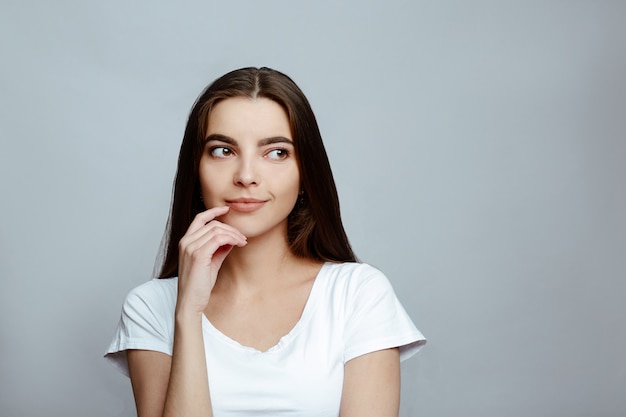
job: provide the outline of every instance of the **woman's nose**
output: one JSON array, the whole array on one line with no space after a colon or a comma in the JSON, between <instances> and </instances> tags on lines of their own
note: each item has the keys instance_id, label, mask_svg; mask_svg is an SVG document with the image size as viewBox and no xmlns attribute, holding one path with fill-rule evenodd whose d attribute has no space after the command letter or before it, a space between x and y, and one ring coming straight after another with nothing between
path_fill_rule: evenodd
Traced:
<instances>
[{"instance_id":1,"label":"woman's nose","mask_svg":"<svg viewBox=\"0 0 626 417\"><path fill-rule=\"evenodd\" d=\"M257 185L259 181L257 171L255 167L254 161L250 158L241 158L237 167L234 177L234 183L238 185L243 186Z\"/></svg>"}]
</instances>

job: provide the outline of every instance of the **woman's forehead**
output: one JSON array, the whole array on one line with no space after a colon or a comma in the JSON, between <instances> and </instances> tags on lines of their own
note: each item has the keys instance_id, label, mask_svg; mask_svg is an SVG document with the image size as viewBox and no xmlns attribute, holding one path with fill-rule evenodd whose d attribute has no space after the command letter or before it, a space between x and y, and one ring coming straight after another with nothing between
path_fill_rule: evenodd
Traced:
<instances>
[{"instance_id":1,"label":"woman's forehead","mask_svg":"<svg viewBox=\"0 0 626 417\"><path fill-rule=\"evenodd\" d=\"M265 137L282 136L291 138L291 128L287 114L281 105L274 101L267 98L234 97L222 100L214 105L208 115L205 130L205 137L214 134L220 134L234 138Z\"/></svg>"}]
</instances>

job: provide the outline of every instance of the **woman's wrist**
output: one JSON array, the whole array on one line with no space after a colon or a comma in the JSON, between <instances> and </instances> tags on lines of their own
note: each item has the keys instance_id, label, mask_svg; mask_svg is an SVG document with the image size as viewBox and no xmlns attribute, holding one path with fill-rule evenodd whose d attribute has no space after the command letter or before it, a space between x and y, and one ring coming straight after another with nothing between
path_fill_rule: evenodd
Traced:
<instances>
[{"instance_id":1,"label":"woman's wrist","mask_svg":"<svg viewBox=\"0 0 626 417\"><path fill-rule=\"evenodd\" d=\"M192 309L177 306L175 313L175 319L176 325L184 325L189 324L193 325L194 324L201 323L202 319L203 312Z\"/></svg>"}]
</instances>

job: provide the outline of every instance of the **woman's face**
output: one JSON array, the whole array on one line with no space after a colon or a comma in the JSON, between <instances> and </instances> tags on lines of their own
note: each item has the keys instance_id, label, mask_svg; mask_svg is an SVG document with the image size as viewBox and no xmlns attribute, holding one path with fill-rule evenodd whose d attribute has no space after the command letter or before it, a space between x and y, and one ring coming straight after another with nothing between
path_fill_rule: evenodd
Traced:
<instances>
[{"instance_id":1,"label":"woman's face","mask_svg":"<svg viewBox=\"0 0 626 417\"><path fill-rule=\"evenodd\" d=\"M207 139L199 165L199 176L204 205L209 208L227 205L231 210L219 220L236 228L250 239L268 233L279 233L286 238L287 218L296 203L300 187L300 179L288 117L280 105L266 98L252 99L242 97L226 99L217 103L210 112L207 128Z\"/></svg>"}]
</instances>

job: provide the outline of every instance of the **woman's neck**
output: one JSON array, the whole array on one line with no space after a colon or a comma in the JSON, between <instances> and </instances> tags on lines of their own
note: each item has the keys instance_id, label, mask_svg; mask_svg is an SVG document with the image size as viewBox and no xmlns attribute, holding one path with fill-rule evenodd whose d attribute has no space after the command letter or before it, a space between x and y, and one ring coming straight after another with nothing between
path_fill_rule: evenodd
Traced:
<instances>
[{"instance_id":1,"label":"woman's neck","mask_svg":"<svg viewBox=\"0 0 626 417\"><path fill-rule=\"evenodd\" d=\"M285 233L277 234L266 235L253 238L249 238L246 247L234 247L221 267L216 284L216 289L237 288L247 291L258 291L262 289L270 289L285 284L287 279L291 277L297 278L302 275L309 275L303 270L314 263L309 260L297 257L291 252Z\"/></svg>"}]
</instances>

